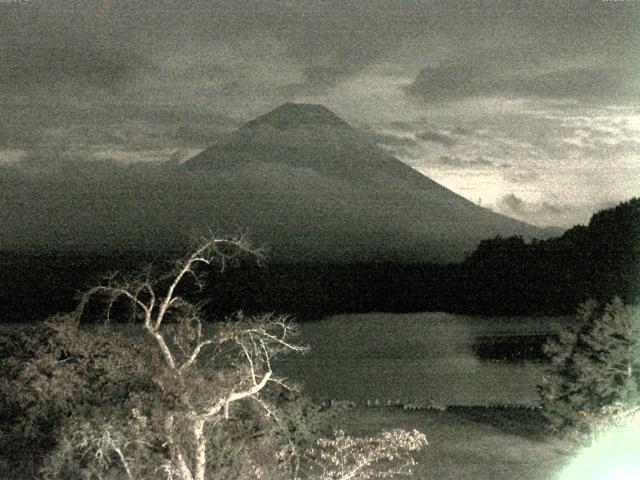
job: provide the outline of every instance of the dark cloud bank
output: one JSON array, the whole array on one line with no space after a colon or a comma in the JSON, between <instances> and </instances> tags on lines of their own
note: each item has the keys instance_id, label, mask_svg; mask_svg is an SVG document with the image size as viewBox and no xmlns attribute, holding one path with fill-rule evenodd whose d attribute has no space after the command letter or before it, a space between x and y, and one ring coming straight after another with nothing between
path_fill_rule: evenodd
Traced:
<instances>
[{"instance_id":1,"label":"dark cloud bank","mask_svg":"<svg viewBox=\"0 0 640 480\"><path fill-rule=\"evenodd\" d=\"M79 95L81 90L97 89L101 94L124 95L130 83L168 75L167 64L181 58L185 64L166 79L169 84L197 86L198 80L219 80L229 91L240 91L257 81L269 82L268 75L238 75L238 57L263 56L266 63L280 61L290 66L289 76L270 97L301 91L319 92L372 65L391 64L408 73L422 71L410 91L433 100L485 94L529 94L553 97L564 96L637 97L635 54L640 48L637 24L639 7L632 2L571 1L567 2L446 2L403 0L375 0L367 2L321 1L210 0L145 2L66 0L36 0L0 4L0 53L4 59L0 82L5 93L62 84L70 88L69 96ZM197 58L195 67L187 60Z\"/></svg>"}]
</instances>

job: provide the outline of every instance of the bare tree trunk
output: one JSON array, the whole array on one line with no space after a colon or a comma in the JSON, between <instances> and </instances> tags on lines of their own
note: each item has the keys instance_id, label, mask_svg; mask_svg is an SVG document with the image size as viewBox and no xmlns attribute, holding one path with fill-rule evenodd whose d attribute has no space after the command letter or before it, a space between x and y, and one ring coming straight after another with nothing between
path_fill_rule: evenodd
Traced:
<instances>
[{"instance_id":1,"label":"bare tree trunk","mask_svg":"<svg viewBox=\"0 0 640 480\"><path fill-rule=\"evenodd\" d=\"M173 431L174 417L171 415L166 418L165 426L169 447L171 457L180 471L181 480L193 480L193 476L185 461L179 446L175 444Z\"/></svg>"},{"instance_id":2,"label":"bare tree trunk","mask_svg":"<svg viewBox=\"0 0 640 480\"><path fill-rule=\"evenodd\" d=\"M195 480L205 480L206 460L206 444L203 432L205 420L202 418L197 418L194 422L193 428L194 438L196 446L195 459Z\"/></svg>"}]
</instances>

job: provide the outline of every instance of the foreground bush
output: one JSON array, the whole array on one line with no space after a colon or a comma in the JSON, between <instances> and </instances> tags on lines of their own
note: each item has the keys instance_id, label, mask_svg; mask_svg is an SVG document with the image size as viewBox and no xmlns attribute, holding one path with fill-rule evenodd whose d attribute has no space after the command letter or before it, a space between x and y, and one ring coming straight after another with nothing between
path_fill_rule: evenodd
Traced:
<instances>
[{"instance_id":1,"label":"foreground bush","mask_svg":"<svg viewBox=\"0 0 640 480\"><path fill-rule=\"evenodd\" d=\"M286 317L267 315L248 317L241 314L205 329L200 307L185 298L187 279L200 286L204 267L225 267L242 256L260 254L242 240L207 239L168 274L154 279L148 273L133 279L114 276L86 293L75 315L55 317L46 323L46 334L27 362L14 362L9 387L2 390L4 400L25 422L16 424L16 431L35 438L47 434L52 442L41 469L43 478L204 480L209 479L271 479L314 478L320 480L368 478L375 474L406 473L412 462L411 453L427 443L422 434L391 431L370 439L351 439L339 433L334 440L319 440L330 416L309 402L275 374L271 362L280 354L305 350L295 342L295 326ZM99 303L105 304L107 321L127 313L140 331L119 328L81 329L80 322Z\"/></svg>"},{"instance_id":2,"label":"foreground bush","mask_svg":"<svg viewBox=\"0 0 640 480\"><path fill-rule=\"evenodd\" d=\"M344 431L337 430L334 439L319 439L316 447L309 450L309 464L307 478L311 480L352 480L387 479L402 475L408 475L412 473L412 467L416 464L411 454L427 445L427 439L423 434L415 430L411 432L396 430L385 432L375 437L355 438L346 435Z\"/></svg>"},{"instance_id":3,"label":"foreground bush","mask_svg":"<svg viewBox=\"0 0 640 480\"><path fill-rule=\"evenodd\" d=\"M549 341L545 346L545 352L549 357L552 364L550 373L539 388L543 413L554 431L589 434L596 418L611 405L619 403L630 407L638 403L638 382L640 371L640 345L638 308L625 307L617 297L603 308L599 308L593 301L581 305L574 323L563 327L558 333L557 339Z\"/></svg>"},{"instance_id":4,"label":"foreground bush","mask_svg":"<svg viewBox=\"0 0 640 480\"><path fill-rule=\"evenodd\" d=\"M2 417L1 455L14 464L25 464L24 449L28 447L30 465L24 465L31 471L38 468L42 455L56 445L62 427L72 418L79 418L94 414L96 408L118 408L139 392L145 391L151 384L150 371L146 368L153 360L153 351L146 339L125 338L101 329L89 331L79 329L76 320L69 316L55 316L39 326L5 332L0 338L0 370L2 374L0 381L0 409Z\"/></svg>"}]
</instances>

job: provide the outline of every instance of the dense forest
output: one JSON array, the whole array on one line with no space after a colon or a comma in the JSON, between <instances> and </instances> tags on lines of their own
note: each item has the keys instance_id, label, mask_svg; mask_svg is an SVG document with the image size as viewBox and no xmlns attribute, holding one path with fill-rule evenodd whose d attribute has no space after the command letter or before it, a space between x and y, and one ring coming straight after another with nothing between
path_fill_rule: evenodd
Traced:
<instances>
[{"instance_id":1,"label":"dense forest","mask_svg":"<svg viewBox=\"0 0 640 480\"><path fill-rule=\"evenodd\" d=\"M220 273L212 270L207 287L198 300L216 299L209 306L212 317L219 317L240 309L246 312L273 311L294 314L301 321L336 313L377 311L400 312L440 310L461 313L518 315L574 313L577 305L590 297L604 302L618 294L627 304L640 301L640 199L636 198L595 214L587 226L575 226L557 238L527 242L518 237L487 239L462 262L454 264L408 264L389 260L366 263L267 263L260 266L248 261ZM92 285L99 274L115 270L124 272L136 270L141 265L175 257L175 252L133 252L113 254L49 253L30 254L5 252L0 255L0 308L5 322L38 320L56 312L73 309L79 292Z\"/></svg>"}]
</instances>

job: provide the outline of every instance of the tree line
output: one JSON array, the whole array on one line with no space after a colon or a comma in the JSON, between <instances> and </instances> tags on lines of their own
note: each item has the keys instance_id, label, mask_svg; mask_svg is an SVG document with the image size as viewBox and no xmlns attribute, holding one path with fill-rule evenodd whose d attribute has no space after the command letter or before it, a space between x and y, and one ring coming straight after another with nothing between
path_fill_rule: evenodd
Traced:
<instances>
[{"instance_id":1,"label":"tree line","mask_svg":"<svg viewBox=\"0 0 640 480\"><path fill-rule=\"evenodd\" d=\"M587 226L575 226L557 238L527 242L519 237L485 239L462 263L444 264L425 263L415 264L388 261L343 263L286 263L270 262L263 266L240 260L236 268L222 272L212 271L209 286L198 301L216 300L208 303L208 314L221 317L239 310L250 313L277 312L293 314L301 321L339 313L380 311L403 312L438 310L460 313L505 315L572 314L579 304L591 298L603 303L618 295L626 304L640 301L640 199L636 198L595 214ZM74 308L76 292L81 291L100 273L111 270L133 271L142 263L160 263L175 256L175 252L129 252L111 255L69 254L5 254L0 257L3 288L0 293L4 321L38 320L53 313Z\"/></svg>"}]
</instances>

